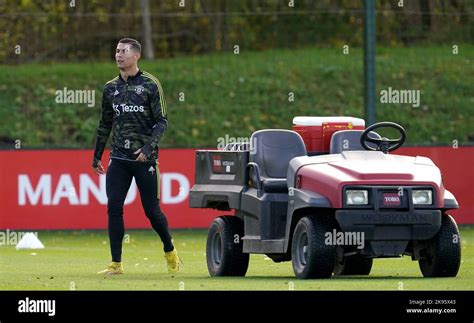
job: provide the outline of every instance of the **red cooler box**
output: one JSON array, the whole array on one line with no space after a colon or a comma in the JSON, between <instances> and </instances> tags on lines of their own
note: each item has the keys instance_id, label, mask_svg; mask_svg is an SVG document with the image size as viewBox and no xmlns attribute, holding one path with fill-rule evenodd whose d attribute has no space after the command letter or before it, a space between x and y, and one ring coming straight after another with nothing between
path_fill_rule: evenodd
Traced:
<instances>
[{"instance_id":1,"label":"red cooler box","mask_svg":"<svg viewBox=\"0 0 474 323\"><path fill-rule=\"evenodd\" d=\"M293 130L299 133L303 139L309 154L316 154L329 153L330 144L330 140L333 133L340 130L365 130L365 122L363 119L350 117L319 117L299 116L293 118Z\"/></svg>"}]
</instances>

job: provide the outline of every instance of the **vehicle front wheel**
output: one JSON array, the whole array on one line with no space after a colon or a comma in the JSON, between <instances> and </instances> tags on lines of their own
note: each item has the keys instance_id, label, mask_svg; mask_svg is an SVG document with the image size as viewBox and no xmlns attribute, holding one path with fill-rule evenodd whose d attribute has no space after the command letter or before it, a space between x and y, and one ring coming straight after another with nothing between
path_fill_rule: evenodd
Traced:
<instances>
[{"instance_id":1,"label":"vehicle front wheel","mask_svg":"<svg viewBox=\"0 0 474 323\"><path fill-rule=\"evenodd\" d=\"M326 232L330 232L331 228L329 222L322 218L306 216L300 219L295 228L292 241L292 259L293 269L296 277L301 279L320 278L330 278L334 268L336 256L336 251L335 246L326 244L325 237Z\"/></svg>"},{"instance_id":2,"label":"vehicle front wheel","mask_svg":"<svg viewBox=\"0 0 474 323\"><path fill-rule=\"evenodd\" d=\"M459 231L455 220L449 215L444 215L442 219L442 223L439 231L433 238L427 241L427 246L425 250L424 255L419 261L419 267L424 277L454 277L457 275L461 261L461 244Z\"/></svg>"},{"instance_id":3,"label":"vehicle front wheel","mask_svg":"<svg viewBox=\"0 0 474 323\"><path fill-rule=\"evenodd\" d=\"M208 271L211 276L245 276L248 268L249 260L249 254L243 252L243 243L242 238L244 234L244 228L242 220L234 216L220 216L213 221L209 229L206 247L206 255Z\"/></svg>"}]
</instances>

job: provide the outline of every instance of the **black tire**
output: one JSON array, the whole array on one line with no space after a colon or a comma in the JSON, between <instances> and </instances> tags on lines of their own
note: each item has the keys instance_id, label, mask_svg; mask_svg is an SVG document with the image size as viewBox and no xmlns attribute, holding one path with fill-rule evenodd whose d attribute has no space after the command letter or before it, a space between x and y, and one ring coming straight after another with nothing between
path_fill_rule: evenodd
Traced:
<instances>
[{"instance_id":1,"label":"black tire","mask_svg":"<svg viewBox=\"0 0 474 323\"><path fill-rule=\"evenodd\" d=\"M358 255L354 255L356 256L345 257L340 261L336 261L334 272L335 275L369 275L373 264L373 258L364 258Z\"/></svg>"},{"instance_id":2,"label":"black tire","mask_svg":"<svg viewBox=\"0 0 474 323\"><path fill-rule=\"evenodd\" d=\"M419 260L419 267L424 277L455 277L459 270L461 259L461 244L459 231L455 220L449 215L444 215L442 219L442 223L439 231L433 238L427 241L427 246L424 257Z\"/></svg>"},{"instance_id":3,"label":"black tire","mask_svg":"<svg viewBox=\"0 0 474 323\"><path fill-rule=\"evenodd\" d=\"M331 231L331 226L325 218L311 217L307 216L300 219L295 228L292 241L292 257L293 269L296 277L301 279L322 278L330 278L334 268L336 256L336 250L334 246L325 244L325 233Z\"/></svg>"},{"instance_id":4,"label":"black tire","mask_svg":"<svg viewBox=\"0 0 474 323\"><path fill-rule=\"evenodd\" d=\"M220 216L213 221L209 229L206 247L206 253L207 265L210 276L245 276L248 268L249 260L249 254L242 252L243 248L243 243L242 238L244 235L243 221L235 216Z\"/></svg>"}]
</instances>

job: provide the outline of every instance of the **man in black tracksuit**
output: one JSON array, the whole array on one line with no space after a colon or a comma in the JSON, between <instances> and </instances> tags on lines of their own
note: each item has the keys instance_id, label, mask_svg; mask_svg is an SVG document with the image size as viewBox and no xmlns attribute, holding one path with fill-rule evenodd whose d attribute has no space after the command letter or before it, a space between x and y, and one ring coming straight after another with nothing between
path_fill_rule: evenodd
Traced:
<instances>
[{"instance_id":1,"label":"man in black tracksuit","mask_svg":"<svg viewBox=\"0 0 474 323\"><path fill-rule=\"evenodd\" d=\"M124 233L123 205L133 177L139 190L144 211L154 229L160 237L164 245L165 256L169 272L177 272L182 268L182 263L173 245L171 236L168 229L168 222L159 205L159 181L158 150L159 142L167 127L167 117L166 104L161 85L157 78L150 74L138 69L137 62L140 57L141 46L137 40L125 38L119 41L116 51L116 62L120 71L119 75L105 84L103 92L102 107L102 113L98 129L92 167L97 174L104 174L105 170L101 164L101 158L110 133L112 130L111 156L106 176L106 189L108 200L108 220L109 234L112 263L104 270L98 273L113 274L123 274L123 269L121 256Z\"/></svg>"}]
</instances>

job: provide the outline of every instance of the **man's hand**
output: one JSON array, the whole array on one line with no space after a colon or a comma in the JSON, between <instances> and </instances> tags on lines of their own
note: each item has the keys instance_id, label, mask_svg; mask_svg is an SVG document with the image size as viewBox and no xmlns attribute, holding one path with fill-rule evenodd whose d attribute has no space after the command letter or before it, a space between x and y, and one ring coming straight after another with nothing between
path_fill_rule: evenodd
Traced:
<instances>
[{"instance_id":1,"label":"man's hand","mask_svg":"<svg viewBox=\"0 0 474 323\"><path fill-rule=\"evenodd\" d=\"M98 162L97 167L94 167L93 169L96 174L99 175L105 174L105 171L102 165L101 166L101 162Z\"/></svg>"},{"instance_id":2,"label":"man's hand","mask_svg":"<svg viewBox=\"0 0 474 323\"><path fill-rule=\"evenodd\" d=\"M147 160L147 156L143 153L142 154L141 149L139 149L133 153L135 154L139 154L137 158L136 157L136 161L143 162L145 162Z\"/></svg>"}]
</instances>

